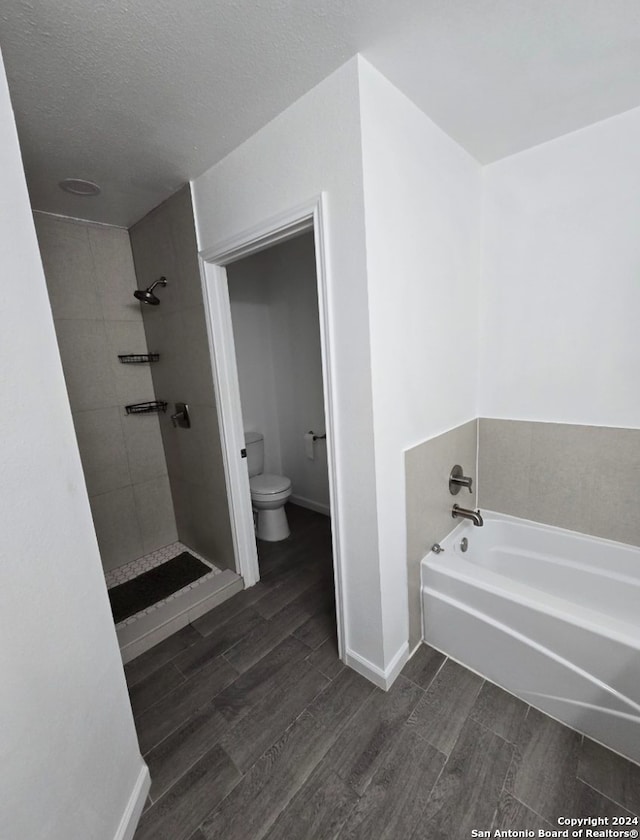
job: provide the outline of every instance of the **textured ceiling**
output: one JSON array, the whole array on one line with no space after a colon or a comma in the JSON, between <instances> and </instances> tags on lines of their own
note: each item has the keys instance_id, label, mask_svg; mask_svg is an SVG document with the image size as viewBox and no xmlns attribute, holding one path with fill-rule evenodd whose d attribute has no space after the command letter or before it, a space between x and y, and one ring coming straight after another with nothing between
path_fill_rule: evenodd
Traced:
<instances>
[{"instance_id":1,"label":"textured ceiling","mask_svg":"<svg viewBox=\"0 0 640 840\"><path fill-rule=\"evenodd\" d=\"M360 52L436 122L481 162L488 162L640 105L640 2L634 0L306 0L55 0L5 0L0 11L0 34L33 205L37 209L129 226L186 180L203 172L355 53ZM56 185L65 177L89 178L104 187L97 200L67 196Z\"/></svg>"}]
</instances>

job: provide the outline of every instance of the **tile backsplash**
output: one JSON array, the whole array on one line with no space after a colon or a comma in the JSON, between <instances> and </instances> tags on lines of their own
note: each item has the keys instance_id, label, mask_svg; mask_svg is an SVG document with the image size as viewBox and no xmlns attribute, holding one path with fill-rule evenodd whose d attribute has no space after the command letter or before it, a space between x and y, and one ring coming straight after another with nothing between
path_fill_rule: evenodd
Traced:
<instances>
[{"instance_id":1,"label":"tile backsplash","mask_svg":"<svg viewBox=\"0 0 640 840\"><path fill-rule=\"evenodd\" d=\"M407 560L409 615L409 640L411 649L421 640L420 562L433 544L443 539L459 522L451 517L452 505L457 502L461 507L476 508L476 461L477 421L474 419L405 451L405 465L407 512ZM473 477L473 492L462 489L456 497L449 493L449 475L454 464L461 464L466 475Z\"/></svg>"},{"instance_id":2,"label":"tile backsplash","mask_svg":"<svg viewBox=\"0 0 640 840\"><path fill-rule=\"evenodd\" d=\"M479 503L481 507L539 522L640 546L640 429L630 429L528 421L481 418L479 424Z\"/></svg>"}]
</instances>

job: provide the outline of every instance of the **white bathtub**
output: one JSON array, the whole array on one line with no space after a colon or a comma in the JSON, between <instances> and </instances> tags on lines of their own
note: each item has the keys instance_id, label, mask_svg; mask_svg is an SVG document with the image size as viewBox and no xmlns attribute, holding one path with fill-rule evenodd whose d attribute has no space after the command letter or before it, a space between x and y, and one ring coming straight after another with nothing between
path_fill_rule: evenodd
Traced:
<instances>
[{"instance_id":1,"label":"white bathtub","mask_svg":"<svg viewBox=\"0 0 640 840\"><path fill-rule=\"evenodd\" d=\"M444 553L429 553L421 563L424 641L536 707L640 764L640 548L484 511L484 528L463 521L442 543ZM468 539L468 550L463 553L460 546L463 536Z\"/></svg>"}]
</instances>

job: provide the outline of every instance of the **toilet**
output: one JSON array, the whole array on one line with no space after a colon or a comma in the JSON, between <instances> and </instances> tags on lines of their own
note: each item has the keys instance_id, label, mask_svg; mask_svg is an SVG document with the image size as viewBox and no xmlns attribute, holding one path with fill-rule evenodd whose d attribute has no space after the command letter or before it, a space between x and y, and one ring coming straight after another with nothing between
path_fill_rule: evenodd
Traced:
<instances>
[{"instance_id":1,"label":"toilet","mask_svg":"<svg viewBox=\"0 0 640 840\"><path fill-rule=\"evenodd\" d=\"M245 444L247 452L247 461L250 483L252 506L257 515L256 535L259 539L273 542L286 539L290 533L284 505L291 495L291 480L284 476L264 473L264 439L262 434L254 432L245 433Z\"/></svg>"}]
</instances>

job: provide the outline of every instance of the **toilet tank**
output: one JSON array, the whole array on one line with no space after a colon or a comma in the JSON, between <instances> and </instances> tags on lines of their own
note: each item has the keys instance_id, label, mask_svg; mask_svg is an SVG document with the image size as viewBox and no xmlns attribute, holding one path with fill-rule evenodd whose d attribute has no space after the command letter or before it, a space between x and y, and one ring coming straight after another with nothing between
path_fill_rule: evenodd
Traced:
<instances>
[{"instance_id":1,"label":"toilet tank","mask_svg":"<svg viewBox=\"0 0 640 840\"><path fill-rule=\"evenodd\" d=\"M262 434L254 432L247 432L245 435L245 445L247 452L247 464L249 476L251 477L262 474L264 469L264 439Z\"/></svg>"}]
</instances>

